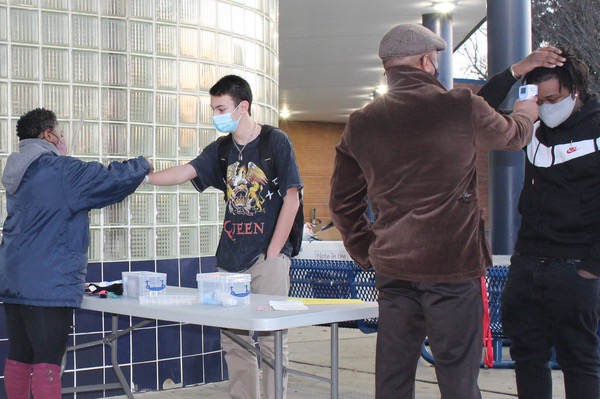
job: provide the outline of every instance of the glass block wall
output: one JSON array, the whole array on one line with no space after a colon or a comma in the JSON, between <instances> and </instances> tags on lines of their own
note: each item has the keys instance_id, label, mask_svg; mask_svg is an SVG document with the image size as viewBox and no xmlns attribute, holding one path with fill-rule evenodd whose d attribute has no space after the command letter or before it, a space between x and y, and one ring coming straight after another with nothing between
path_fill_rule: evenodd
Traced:
<instances>
[{"instance_id":1,"label":"glass block wall","mask_svg":"<svg viewBox=\"0 0 600 399\"><path fill-rule=\"evenodd\" d=\"M253 116L259 123L278 124L278 0L0 0L0 174L9 154L19 148L15 128L17 119L31 108L42 107L53 109L62 125L72 155L84 160L108 162L142 155L149 158L157 170L188 162L218 135L212 125L208 89L222 76L234 73L249 81L254 95ZM167 273L167 284L196 287L195 273L214 270L214 257L222 224L224 209L221 193L213 189L200 194L188 183L178 187L142 186L124 202L90 213L91 239L89 254L88 281L117 280L123 270L149 270ZM139 389L160 389L167 385L187 385L221 380L226 377L217 329L201 326L181 325L159 321L119 340L119 361L128 380ZM115 381L107 350L97 347L68 353L63 387ZM68 345L84 343L97 339L110 328L109 317L95 312L77 311L74 318L74 330ZM6 196L0 184L0 225L6 217ZM5 336L0 336L0 359L5 358L9 346ZM100 396L97 392L63 396L81 398ZM4 330L4 311L0 308L0 331ZM124 328L136 320L120 318ZM103 392L104 396L123 394L120 390ZM0 399L4 393L0 377Z\"/></svg>"},{"instance_id":2,"label":"glass block wall","mask_svg":"<svg viewBox=\"0 0 600 399\"><path fill-rule=\"evenodd\" d=\"M40 106L54 110L63 126L73 155L85 160L95 160L107 163L141 155L150 158L157 170L188 162L218 136L212 125L208 90L220 76L235 73L250 81L255 98L252 114L259 122L276 125L278 96L278 49L277 30L278 0L0 0L0 168L4 165L7 155L19 147L14 127L19 116L31 109ZM142 187L125 202L91 213L90 261L111 261L178 258L213 255L216 249L222 213L220 192L210 191L198 195L189 183L180 187L164 188ZM6 217L5 196L1 194L0 221Z\"/></svg>"}]
</instances>

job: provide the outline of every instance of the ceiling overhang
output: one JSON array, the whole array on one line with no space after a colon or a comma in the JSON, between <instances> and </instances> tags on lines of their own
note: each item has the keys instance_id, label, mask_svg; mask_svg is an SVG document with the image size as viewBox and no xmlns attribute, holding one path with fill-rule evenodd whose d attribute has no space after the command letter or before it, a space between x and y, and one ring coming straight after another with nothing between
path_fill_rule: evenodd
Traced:
<instances>
[{"instance_id":1,"label":"ceiling overhang","mask_svg":"<svg viewBox=\"0 0 600 399\"><path fill-rule=\"evenodd\" d=\"M396 24L408 22L421 23L423 14L434 13L433 1L405 0L280 0L279 36L280 40L280 86L279 101L280 109L288 108L291 112L290 120L345 123L349 114L367 104L375 87L386 83L381 62L377 55L381 37ZM486 15L486 0L460 0L452 12L453 28L453 42L457 44L462 42Z\"/></svg>"}]
</instances>

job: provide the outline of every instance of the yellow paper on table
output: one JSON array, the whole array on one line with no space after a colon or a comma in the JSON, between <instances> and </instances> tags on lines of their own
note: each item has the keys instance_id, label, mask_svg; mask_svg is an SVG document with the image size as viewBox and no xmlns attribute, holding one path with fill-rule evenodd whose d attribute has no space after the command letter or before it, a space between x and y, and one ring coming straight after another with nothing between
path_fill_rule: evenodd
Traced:
<instances>
[{"instance_id":1,"label":"yellow paper on table","mask_svg":"<svg viewBox=\"0 0 600 399\"><path fill-rule=\"evenodd\" d=\"M305 305L316 305L351 304L363 303L364 301L357 299L352 299L330 298L303 298L291 297L287 299L289 300L301 301Z\"/></svg>"}]
</instances>

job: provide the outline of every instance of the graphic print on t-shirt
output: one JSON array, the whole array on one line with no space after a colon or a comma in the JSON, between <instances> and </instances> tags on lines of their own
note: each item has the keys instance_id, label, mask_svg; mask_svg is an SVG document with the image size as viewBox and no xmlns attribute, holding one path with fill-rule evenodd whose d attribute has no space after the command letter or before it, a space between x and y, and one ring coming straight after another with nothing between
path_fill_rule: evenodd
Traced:
<instances>
[{"instance_id":1,"label":"graphic print on t-shirt","mask_svg":"<svg viewBox=\"0 0 600 399\"><path fill-rule=\"evenodd\" d=\"M263 205L265 199L262 194L265 187L268 183L267 176L259 166L252 162L248 162L247 166L236 162L228 166L227 171L227 188L228 210L233 214L252 216L261 212L265 212Z\"/></svg>"}]
</instances>

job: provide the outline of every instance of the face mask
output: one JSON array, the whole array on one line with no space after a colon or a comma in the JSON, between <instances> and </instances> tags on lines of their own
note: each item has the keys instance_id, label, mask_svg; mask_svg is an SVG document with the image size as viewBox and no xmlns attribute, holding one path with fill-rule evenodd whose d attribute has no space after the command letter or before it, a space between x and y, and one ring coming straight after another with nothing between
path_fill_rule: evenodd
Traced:
<instances>
[{"instance_id":1,"label":"face mask","mask_svg":"<svg viewBox=\"0 0 600 399\"><path fill-rule=\"evenodd\" d=\"M59 141L56 146L58 150L61 155L66 156L68 153L68 148L65 140L63 139L65 138L60 138Z\"/></svg>"},{"instance_id":2,"label":"face mask","mask_svg":"<svg viewBox=\"0 0 600 399\"><path fill-rule=\"evenodd\" d=\"M55 145L57 149L61 155L66 156L68 152L68 148L66 142L63 137L60 138L53 133L52 134L58 139L58 143L56 144Z\"/></svg>"},{"instance_id":3,"label":"face mask","mask_svg":"<svg viewBox=\"0 0 600 399\"><path fill-rule=\"evenodd\" d=\"M440 74L438 68L435 67L435 64L432 63L433 66L435 71L434 73L434 77L437 79L439 79Z\"/></svg>"},{"instance_id":4,"label":"face mask","mask_svg":"<svg viewBox=\"0 0 600 399\"><path fill-rule=\"evenodd\" d=\"M437 79L439 78L440 74L438 69L435 65L431 59L430 60L430 61L434 69L434 72L433 76ZM424 58L422 58L421 61L423 63Z\"/></svg>"},{"instance_id":5,"label":"face mask","mask_svg":"<svg viewBox=\"0 0 600 399\"><path fill-rule=\"evenodd\" d=\"M554 128L567 120L572 113L576 103L576 98L570 95L557 103L553 104L542 104L538 109L539 117L547 127Z\"/></svg>"},{"instance_id":6,"label":"face mask","mask_svg":"<svg viewBox=\"0 0 600 399\"><path fill-rule=\"evenodd\" d=\"M232 117L232 113L240 107L241 103L231 112L212 116L213 123L217 130L224 133L230 133L234 132L237 128L242 115L241 114L237 121L234 121Z\"/></svg>"}]
</instances>

